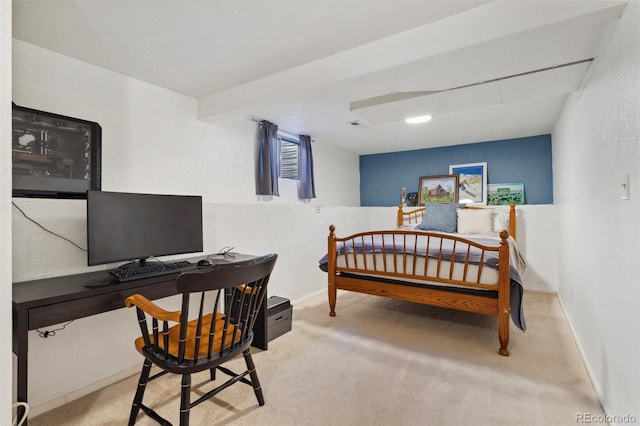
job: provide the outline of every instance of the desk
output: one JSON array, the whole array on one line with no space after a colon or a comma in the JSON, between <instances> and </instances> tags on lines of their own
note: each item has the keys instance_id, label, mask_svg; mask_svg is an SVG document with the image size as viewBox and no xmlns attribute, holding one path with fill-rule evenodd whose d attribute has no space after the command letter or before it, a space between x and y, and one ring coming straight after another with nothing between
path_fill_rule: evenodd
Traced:
<instances>
[{"instance_id":1,"label":"desk","mask_svg":"<svg viewBox=\"0 0 640 426\"><path fill-rule=\"evenodd\" d=\"M152 300L178 294L175 283L178 273L174 273L121 283L115 283L102 287L88 288L84 285L112 279L107 270L14 283L12 311L13 323L13 351L17 357L17 401L27 402L28 392L28 331L117 309L124 308L124 301L128 296L139 293ZM256 330L253 345L267 350L266 334ZM233 258L227 256L226 260L239 261L251 259L256 256L235 253ZM266 315L266 296L260 311L260 316ZM185 259L196 263L202 257Z\"/></svg>"}]
</instances>

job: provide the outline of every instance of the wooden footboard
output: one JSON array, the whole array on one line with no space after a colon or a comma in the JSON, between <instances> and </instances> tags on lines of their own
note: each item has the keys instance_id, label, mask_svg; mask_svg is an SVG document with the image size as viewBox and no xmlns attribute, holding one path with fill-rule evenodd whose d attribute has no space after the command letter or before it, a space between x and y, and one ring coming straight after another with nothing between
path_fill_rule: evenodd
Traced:
<instances>
[{"instance_id":1,"label":"wooden footboard","mask_svg":"<svg viewBox=\"0 0 640 426\"><path fill-rule=\"evenodd\" d=\"M499 324L499 354L508 356L510 308L510 280L508 231L503 231L500 235L501 240L498 246L489 246L454 236L402 230L365 232L338 239L335 234L335 226L331 225L328 240L328 297L331 316L335 316L337 293L339 289L421 303L446 308L497 316ZM382 245L381 254L363 255L363 248ZM498 269L497 273L483 263L490 258L497 258ZM444 252L450 252L451 247L456 255L456 262L450 262Z\"/></svg>"}]
</instances>

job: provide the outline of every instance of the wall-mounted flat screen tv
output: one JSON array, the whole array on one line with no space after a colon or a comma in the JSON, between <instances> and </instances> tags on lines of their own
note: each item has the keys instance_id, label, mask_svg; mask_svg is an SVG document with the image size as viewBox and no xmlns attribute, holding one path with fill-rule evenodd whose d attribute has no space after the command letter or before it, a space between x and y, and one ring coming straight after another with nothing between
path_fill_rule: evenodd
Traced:
<instances>
[{"instance_id":1,"label":"wall-mounted flat screen tv","mask_svg":"<svg viewBox=\"0 0 640 426\"><path fill-rule=\"evenodd\" d=\"M12 116L12 167L13 197L85 198L88 190L99 190L101 186L101 128L98 123L23 107L13 104Z\"/></svg>"},{"instance_id":2,"label":"wall-mounted flat screen tv","mask_svg":"<svg viewBox=\"0 0 640 426\"><path fill-rule=\"evenodd\" d=\"M106 264L115 262L139 260L142 264L149 257L203 252L202 196L148 194L101 191L88 191L87 196L87 213L88 265Z\"/></svg>"}]
</instances>

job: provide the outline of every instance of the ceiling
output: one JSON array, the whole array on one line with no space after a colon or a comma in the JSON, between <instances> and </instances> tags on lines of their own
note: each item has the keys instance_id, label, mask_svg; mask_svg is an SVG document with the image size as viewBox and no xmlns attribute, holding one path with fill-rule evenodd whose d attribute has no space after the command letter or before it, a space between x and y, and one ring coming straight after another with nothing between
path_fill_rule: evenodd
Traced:
<instances>
[{"instance_id":1,"label":"ceiling","mask_svg":"<svg viewBox=\"0 0 640 426\"><path fill-rule=\"evenodd\" d=\"M239 116L273 121L288 132L310 134L315 142L334 145L361 155L549 134L568 94L581 89L610 37L627 1L504 0L500 1L354 0L99 0L57 1L13 0L13 37L197 99L200 120L216 122ZM405 117L432 114L430 123L406 125Z\"/></svg>"}]
</instances>

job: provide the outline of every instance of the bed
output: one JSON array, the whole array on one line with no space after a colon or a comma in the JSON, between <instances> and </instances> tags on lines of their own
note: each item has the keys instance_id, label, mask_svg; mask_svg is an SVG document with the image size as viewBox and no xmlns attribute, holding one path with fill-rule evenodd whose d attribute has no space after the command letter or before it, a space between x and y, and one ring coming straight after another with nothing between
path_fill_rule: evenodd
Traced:
<instances>
[{"instance_id":1,"label":"bed","mask_svg":"<svg viewBox=\"0 0 640 426\"><path fill-rule=\"evenodd\" d=\"M406 211L399 205L397 216L397 229L363 232L343 237L336 236L334 224L329 227L327 254L320 261L320 268L328 273L328 297L331 317L336 315L337 289L398 299L441 307L496 316L498 320L499 355L508 356L510 320L522 331L526 330L522 301L523 289L521 277L526 265L516 245L516 211L513 203L506 212L488 206L440 205L429 205Z\"/></svg>"}]
</instances>

